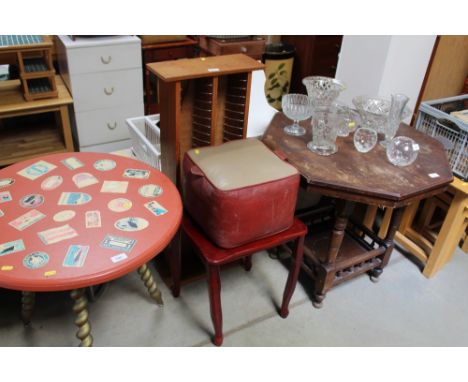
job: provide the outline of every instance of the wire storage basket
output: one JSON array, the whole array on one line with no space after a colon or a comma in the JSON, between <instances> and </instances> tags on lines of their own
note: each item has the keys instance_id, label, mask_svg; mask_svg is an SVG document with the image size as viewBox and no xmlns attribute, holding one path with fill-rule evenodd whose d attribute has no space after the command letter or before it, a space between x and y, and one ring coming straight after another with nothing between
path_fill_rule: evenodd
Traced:
<instances>
[{"instance_id":1,"label":"wire storage basket","mask_svg":"<svg viewBox=\"0 0 468 382\"><path fill-rule=\"evenodd\" d=\"M138 159L160 170L161 166L160 130L158 126L160 118L159 114L145 116L125 119L128 126L132 141L132 149L137 158Z\"/></svg>"},{"instance_id":2,"label":"wire storage basket","mask_svg":"<svg viewBox=\"0 0 468 382\"><path fill-rule=\"evenodd\" d=\"M416 129L440 141L444 145L451 168L453 173L465 181L468 181L468 122L464 117L456 118L453 113L463 115L465 110L468 109L468 94L459 96L430 101L422 102L419 108L419 112L416 123Z\"/></svg>"}]
</instances>

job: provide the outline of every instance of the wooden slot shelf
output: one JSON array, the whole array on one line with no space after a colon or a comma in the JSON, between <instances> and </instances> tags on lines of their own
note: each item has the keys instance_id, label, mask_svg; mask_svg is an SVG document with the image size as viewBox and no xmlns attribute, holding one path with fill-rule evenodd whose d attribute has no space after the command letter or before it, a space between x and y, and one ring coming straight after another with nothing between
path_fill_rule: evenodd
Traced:
<instances>
[{"instance_id":1,"label":"wooden slot shelf","mask_svg":"<svg viewBox=\"0 0 468 382\"><path fill-rule=\"evenodd\" d=\"M45 118L35 119L28 122L27 117L16 118L0 124L1 149L0 166L4 166L44 154L64 152L68 151L66 148L61 130L54 125L55 117L52 115Z\"/></svg>"},{"instance_id":2,"label":"wooden slot shelf","mask_svg":"<svg viewBox=\"0 0 468 382\"><path fill-rule=\"evenodd\" d=\"M0 141L1 145L0 156L0 166L4 166L44 154L56 153L74 150L69 117L68 106L74 102L59 75L53 79L56 83L58 96L54 98L41 99L30 101L25 101L21 86L21 82L17 80L3 81L0 85Z\"/></svg>"}]
</instances>

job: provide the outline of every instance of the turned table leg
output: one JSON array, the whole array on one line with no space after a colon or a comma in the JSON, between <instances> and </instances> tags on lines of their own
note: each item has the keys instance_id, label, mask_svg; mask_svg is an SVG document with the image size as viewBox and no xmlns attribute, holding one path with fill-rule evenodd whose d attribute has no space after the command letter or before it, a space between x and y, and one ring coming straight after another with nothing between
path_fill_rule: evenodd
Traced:
<instances>
[{"instance_id":1,"label":"turned table leg","mask_svg":"<svg viewBox=\"0 0 468 382\"><path fill-rule=\"evenodd\" d=\"M147 265L148 264L145 264L138 268L138 272L142 280L147 288L150 295L153 300L155 300L158 305L162 306L163 304L162 296L160 290L158 289L150 270Z\"/></svg>"},{"instance_id":2,"label":"turned table leg","mask_svg":"<svg viewBox=\"0 0 468 382\"><path fill-rule=\"evenodd\" d=\"M32 292L23 291L22 294L22 308L21 312L22 320L25 326L29 325L31 321L34 306L35 298L35 294L36 293Z\"/></svg>"},{"instance_id":3,"label":"turned table leg","mask_svg":"<svg viewBox=\"0 0 468 382\"><path fill-rule=\"evenodd\" d=\"M315 283L314 299L313 304L316 308L322 308L322 302L325 297L326 292L332 287L335 276L334 272L324 270L322 269L328 265L335 263L337 257L343 241L349 217L352 213L355 206L355 202L341 199L337 199L337 213L333 230L330 239L328 253L326 263L321 266L322 270L318 270L318 276Z\"/></svg>"},{"instance_id":4,"label":"turned table leg","mask_svg":"<svg viewBox=\"0 0 468 382\"><path fill-rule=\"evenodd\" d=\"M82 347L91 347L93 343L93 338L90 333L91 331L91 327L88 321L87 299L84 294L85 290L83 289L76 289L71 292L71 297L75 302L73 308L73 310L76 316L75 325L79 328L76 334L77 338L81 340L80 345Z\"/></svg>"},{"instance_id":5,"label":"turned table leg","mask_svg":"<svg viewBox=\"0 0 468 382\"><path fill-rule=\"evenodd\" d=\"M381 264L377 267L373 269L369 272L371 281L378 282L379 278L383 271L383 269L387 264L390 258L390 256L394 248L394 237L400 225L404 209L403 207L394 208L391 218L388 230L384 239L386 250L383 256Z\"/></svg>"}]
</instances>

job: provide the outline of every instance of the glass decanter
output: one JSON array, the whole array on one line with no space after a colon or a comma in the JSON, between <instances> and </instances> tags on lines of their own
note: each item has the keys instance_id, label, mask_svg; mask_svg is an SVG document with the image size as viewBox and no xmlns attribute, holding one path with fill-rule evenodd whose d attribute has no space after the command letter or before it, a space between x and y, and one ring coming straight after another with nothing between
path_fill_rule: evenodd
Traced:
<instances>
[{"instance_id":1,"label":"glass decanter","mask_svg":"<svg viewBox=\"0 0 468 382\"><path fill-rule=\"evenodd\" d=\"M320 155L331 155L337 151L336 142L337 133L336 118L336 111L332 104L339 95L341 91L345 90L345 85L340 81L333 78L318 76L310 76L303 79L303 84L307 87L307 92L312 101L313 108L312 129L312 141L307 144L308 149Z\"/></svg>"},{"instance_id":2,"label":"glass decanter","mask_svg":"<svg viewBox=\"0 0 468 382\"><path fill-rule=\"evenodd\" d=\"M390 142L395 135L404 117L403 112L404 114L405 107L410 98L405 95L400 93L391 95L391 103L386 124L384 130L385 139L379 142L382 146L386 147Z\"/></svg>"}]
</instances>

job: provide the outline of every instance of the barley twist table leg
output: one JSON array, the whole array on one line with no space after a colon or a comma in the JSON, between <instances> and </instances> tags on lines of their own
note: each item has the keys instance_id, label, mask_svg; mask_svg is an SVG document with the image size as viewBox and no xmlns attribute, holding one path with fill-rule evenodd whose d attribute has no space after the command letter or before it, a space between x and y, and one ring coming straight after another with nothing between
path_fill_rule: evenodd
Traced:
<instances>
[{"instance_id":1,"label":"barley twist table leg","mask_svg":"<svg viewBox=\"0 0 468 382\"><path fill-rule=\"evenodd\" d=\"M74 313L76 314L75 325L79 328L76 334L77 338L81 340L80 345L82 347L91 347L93 343L93 338L90 333L91 331L91 327L88 321L88 312L87 307L88 305L87 300L84 294L84 289L76 289L71 292L71 297L75 302L73 308Z\"/></svg>"},{"instance_id":2,"label":"barley twist table leg","mask_svg":"<svg viewBox=\"0 0 468 382\"><path fill-rule=\"evenodd\" d=\"M153 300L155 300L157 304L162 306L163 304L162 296L160 291L157 287L153 277L150 270L147 265L148 264L145 264L138 268L138 272L142 280L147 288L150 295Z\"/></svg>"},{"instance_id":3,"label":"barley twist table leg","mask_svg":"<svg viewBox=\"0 0 468 382\"><path fill-rule=\"evenodd\" d=\"M25 326L29 325L31 321L34 306L35 298L35 293L33 292L29 292L23 291L22 294L22 310L21 312L22 320Z\"/></svg>"}]
</instances>

